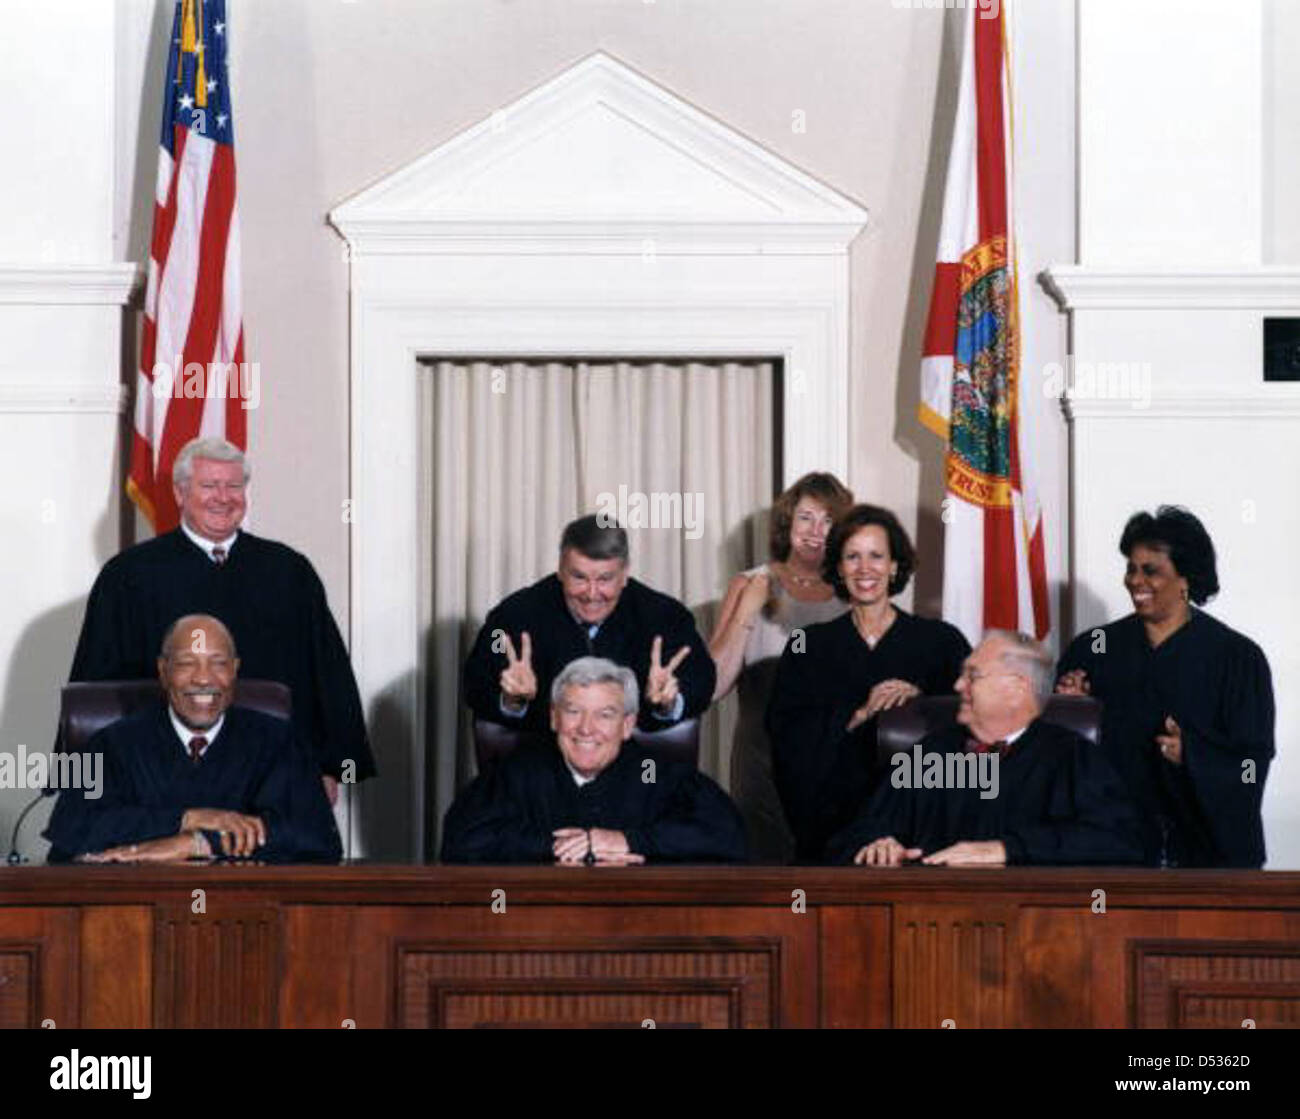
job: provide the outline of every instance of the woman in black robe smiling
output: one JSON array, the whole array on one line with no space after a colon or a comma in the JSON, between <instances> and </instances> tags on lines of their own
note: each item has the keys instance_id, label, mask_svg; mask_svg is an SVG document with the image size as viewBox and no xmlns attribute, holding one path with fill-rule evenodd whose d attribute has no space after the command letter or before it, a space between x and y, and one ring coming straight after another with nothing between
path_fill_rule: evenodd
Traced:
<instances>
[{"instance_id":1,"label":"woman in black robe smiling","mask_svg":"<svg viewBox=\"0 0 1300 1119\"><path fill-rule=\"evenodd\" d=\"M855 505L834 525L826 545L823 576L841 599L852 604L849 612L832 621L793 631L778 665L765 721L773 746L774 779L796 843L796 857L804 862L821 860L830 838L853 819L874 783L877 714L919 695L952 694L970 646L959 630L945 622L920 618L896 608L889 599L905 590L915 565L915 554L909 538L892 511L869 505Z\"/></svg>"},{"instance_id":2,"label":"woman in black robe smiling","mask_svg":"<svg viewBox=\"0 0 1300 1119\"><path fill-rule=\"evenodd\" d=\"M1127 562L1124 582L1133 603L1134 613L1108 625L1078 634L1058 664L1057 692L1094 695L1104 703L1101 743L1142 811L1146 860L1157 865L1259 867L1266 859L1260 808L1268 766L1274 752L1274 705L1268 661L1257 644L1197 608L1219 592L1214 545L1201 522L1185 509L1162 505L1153 516L1142 511L1128 520L1119 543Z\"/></svg>"}]
</instances>

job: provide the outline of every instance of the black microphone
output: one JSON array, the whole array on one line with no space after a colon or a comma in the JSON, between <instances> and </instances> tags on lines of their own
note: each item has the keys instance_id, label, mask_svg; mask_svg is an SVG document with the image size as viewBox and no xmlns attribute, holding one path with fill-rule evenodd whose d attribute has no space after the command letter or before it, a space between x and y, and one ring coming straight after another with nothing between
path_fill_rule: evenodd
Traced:
<instances>
[{"instance_id":1,"label":"black microphone","mask_svg":"<svg viewBox=\"0 0 1300 1119\"><path fill-rule=\"evenodd\" d=\"M7 857L7 865L16 866L29 861L19 854L17 843L20 829L26 817L42 800L46 796L57 792L60 790L45 788L23 810L20 814L12 832L9 853Z\"/></svg>"}]
</instances>

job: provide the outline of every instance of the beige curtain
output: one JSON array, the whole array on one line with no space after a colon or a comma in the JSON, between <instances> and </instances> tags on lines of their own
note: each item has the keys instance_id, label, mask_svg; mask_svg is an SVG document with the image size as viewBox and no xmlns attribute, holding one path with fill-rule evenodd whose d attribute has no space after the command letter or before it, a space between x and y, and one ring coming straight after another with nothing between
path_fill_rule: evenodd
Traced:
<instances>
[{"instance_id":1,"label":"beige curtain","mask_svg":"<svg viewBox=\"0 0 1300 1119\"><path fill-rule=\"evenodd\" d=\"M686 603L706 640L730 575L766 559L766 515L775 484L774 411L775 372L773 362L720 361L438 361L427 363L422 406L431 436L427 558L432 590L422 618L428 628L427 769L430 776L426 834L433 837L455 792L474 772L468 713L458 695L464 657L488 610L507 594L555 570L562 526L583 513L600 511L601 495L682 494L681 511L697 513L696 525L629 529L632 576ZM703 726L700 767L725 785L729 774L734 696L710 711Z\"/></svg>"}]
</instances>

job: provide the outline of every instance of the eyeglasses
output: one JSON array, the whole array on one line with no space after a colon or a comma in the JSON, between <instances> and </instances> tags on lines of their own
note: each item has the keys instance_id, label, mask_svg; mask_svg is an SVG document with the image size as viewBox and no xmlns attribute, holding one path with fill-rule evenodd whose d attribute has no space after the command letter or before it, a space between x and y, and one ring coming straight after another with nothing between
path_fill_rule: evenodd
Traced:
<instances>
[{"instance_id":1,"label":"eyeglasses","mask_svg":"<svg viewBox=\"0 0 1300 1119\"><path fill-rule=\"evenodd\" d=\"M1006 671L998 672L981 672L966 666L962 671L960 678L965 680L970 686L979 681L995 677L1008 676L1020 676L1024 674Z\"/></svg>"}]
</instances>

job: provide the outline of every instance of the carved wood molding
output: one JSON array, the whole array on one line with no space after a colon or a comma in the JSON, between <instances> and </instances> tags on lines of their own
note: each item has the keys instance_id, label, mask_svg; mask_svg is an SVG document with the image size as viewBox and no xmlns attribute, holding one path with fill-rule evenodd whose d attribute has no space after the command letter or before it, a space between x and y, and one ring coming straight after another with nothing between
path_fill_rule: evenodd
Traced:
<instances>
[{"instance_id":1,"label":"carved wood molding","mask_svg":"<svg viewBox=\"0 0 1300 1119\"><path fill-rule=\"evenodd\" d=\"M1248 1019L1255 1027L1300 1029L1300 945L1294 942L1141 939L1129 943L1131 975L1130 1025L1137 1028L1241 1028Z\"/></svg>"},{"instance_id":2,"label":"carved wood molding","mask_svg":"<svg viewBox=\"0 0 1300 1119\"><path fill-rule=\"evenodd\" d=\"M618 937L509 938L487 942L447 941L404 942L394 945L397 991L394 1025L419 1028L477 1028L561 1027L639 1028L649 1021L657 1028L733 1028L779 1026L782 940L771 937Z\"/></svg>"},{"instance_id":3,"label":"carved wood molding","mask_svg":"<svg viewBox=\"0 0 1300 1119\"><path fill-rule=\"evenodd\" d=\"M210 897L210 913L193 914L188 904L159 905L155 915L154 976L154 1026L162 1028L268 1028L277 1024L280 959L279 909L274 904L222 904Z\"/></svg>"}]
</instances>

